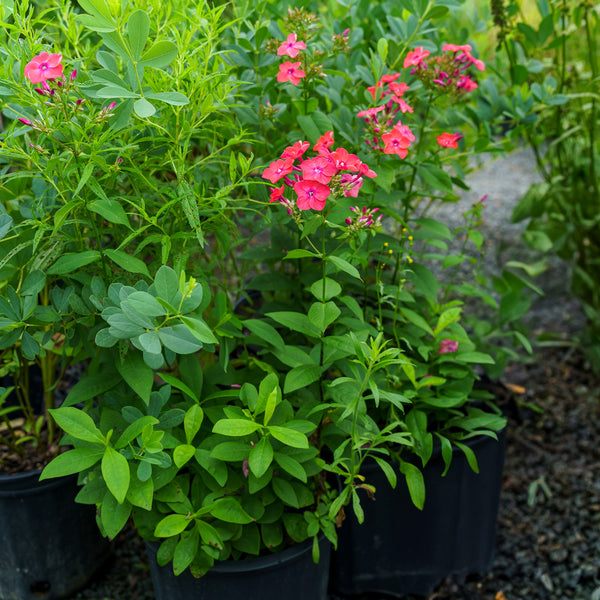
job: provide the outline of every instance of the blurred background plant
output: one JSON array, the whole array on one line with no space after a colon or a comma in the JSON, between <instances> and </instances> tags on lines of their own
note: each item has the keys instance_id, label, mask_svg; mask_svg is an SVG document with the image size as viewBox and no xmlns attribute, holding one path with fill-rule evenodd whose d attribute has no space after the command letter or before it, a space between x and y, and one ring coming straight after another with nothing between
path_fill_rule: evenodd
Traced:
<instances>
[{"instance_id":1,"label":"blurred background plant","mask_svg":"<svg viewBox=\"0 0 600 600\"><path fill-rule=\"evenodd\" d=\"M598 180L599 134L598 96L600 74L598 52L600 29L598 7L592 3L567 0L526 2L515 0L507 3L493 2L492 9L497 35L500 59L508 66L504 74L497 77L506 123L512 142L516 145L523 141L533 149L542 181L533 185L514 209L513 222L528 221L523 239L542 256L548 253L556 254L568 264L571 291L581 302L587 318L587 328L579 338L590 361L596 370L600 369L600 292L597 284L600 279L600 200Z\"/></svg>"}]
</instances>

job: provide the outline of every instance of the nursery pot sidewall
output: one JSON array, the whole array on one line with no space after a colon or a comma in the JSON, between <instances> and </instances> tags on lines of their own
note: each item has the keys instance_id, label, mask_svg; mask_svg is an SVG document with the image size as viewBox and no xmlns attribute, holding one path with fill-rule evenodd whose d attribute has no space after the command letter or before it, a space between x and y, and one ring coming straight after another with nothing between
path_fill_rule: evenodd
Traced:
<instances>
[{"instance_id":1,"label":"nursery pot sidewall","mask_svg":"<svg viewBox=\"0 0 600 600\"><path fill-rule=\"evenodd\" d=\"M366 498L361 502L365 512L364 524L359 525L353 514L349 515L338 532L338 550L333 553L330 588L340 594L355 595L370 593L428 595L443 578L451 574L464 574L488 571L492 566L495 553L496 527L505 450L505 430L498 433L498 441L482 435L465 443L475 452L479 466L479 475L472 471L462 451L454 451L450 468L443 478L444 463L440 452L435 452L423 471L426 494L425 506L421 512L411 502L404 477L394 465L398 480L396 488L392 489L380 468L373 462L364 465L363 473L367 482L376 486L375 502Z\"/></svg>"},{"instance_id":2,"label":"nursery pot sidewall","mask_svg":"<svg viewBox=\"0 0 600 600\"><path fill-rule=\"evenodd\" d=\"M307 600L327 600L327 591L331 544L323 535L319 538L320 558L318 565L314 563L312 557L312 538L279 552L254 558L216 562L214 566L201 578L194 578L188 569L178 576L174 575L171 562L162 567L157 564L155 557L161 542L146 542L155 596L156 600L213 600L219 598L230 600Z\"/></svg>"},{"instance_id":3,"label":"nursery pot sidewall","mask_svg":"<svg viewBox=\"0 0 600 600\"><path fill-rule=\"evenodd\" d=\"M78 490L76 475L39 482L40 470L12 475L0 475L0 598L4 600L55 600L68 597L84 586L104 563L111 551L110 543L101 536L96 523L94 507L75 503Z\"/></svg>"}]
</instances>

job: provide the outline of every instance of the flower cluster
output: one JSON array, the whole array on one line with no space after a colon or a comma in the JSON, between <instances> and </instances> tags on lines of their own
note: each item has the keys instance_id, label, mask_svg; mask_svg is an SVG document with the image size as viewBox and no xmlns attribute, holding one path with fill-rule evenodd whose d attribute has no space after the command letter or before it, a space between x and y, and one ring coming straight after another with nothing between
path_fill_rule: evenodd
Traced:
<instances>
[{"instance_id":1,"label":"flower cluster","mask_svg":"<svg viewBox=\"0 0 600 600\"><path fill-rule=\"evenodd\" d=\"M413 109L402 96L410 88L406 83L395 81L402 76L398 73L383 76L376 84L366 89L372 94L374 102L385 99L384 104L358 112L357 116L364 118L367 131L370 137L366 142L373 149L388 154L397 154L401 159L407 156L410 145L415 141L415 137L408 126L402 124L401 120L395 121L397 113L412 113Z\"/></svg>"},{"instance_id":2,"label":"flower cluster","mask_svg":"<svg viewBox=\"0 0 600 600\"><path fill-rule=\"evenodd\" d=\"M358 207L350 207L350 210L354 213L352 217L347 217L345 221L348 233L353 233L363 229L371 228L372 229L381 227L381 222L382 216L375 214L380 210L377 208L370 209L365 206L361 209Z\"/></svg>"},{"instance_id":3,"label":"flower cluster","mask_svg":"<svg viewBox=\"0 0 600 600\"><path fill-rule=\"evenodd\" d=\"M470 92L477 88L477 83L465 72L472 64L480 71L486 70L484 63L471 55L472 46L468 45L445 44L442 48L444 54L440 56L430 57L430 52L422 47L418 47L408 53L403 64L404 68L412 68L410 73L414 75L428 88L446 94L457 96Z\"/></svg>"},{"instance_id":4,"label":"flower cluster","mask_svg":"<svg viewBox=\"0 0 600 600\"><path fill-rule=\"evenodd\" d=\"M316 156L305 158L304 154L309 148L309 142L299 141L285 149L280 158L272 162L263 172L262 177L274 184L283 179L283 185L272 190L270 202L279 202L287 208L290 215L299 218L298 212L311 209L319 211L323 210L329 197L357 197L364 177L375 177L376 173L372 170L355 155L341 147L333 149L333 133L329 131L321 137L313 147ZM286 186L296 194L296 203L285 197ZM375 222L370 213L371 225Z\"/></svg>"}]
</instances>

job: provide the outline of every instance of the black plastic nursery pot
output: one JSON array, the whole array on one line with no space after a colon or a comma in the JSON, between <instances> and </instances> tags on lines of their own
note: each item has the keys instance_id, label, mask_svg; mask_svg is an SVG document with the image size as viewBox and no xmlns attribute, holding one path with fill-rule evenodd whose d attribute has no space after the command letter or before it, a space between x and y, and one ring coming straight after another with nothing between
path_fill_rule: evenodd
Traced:
<instances>
[{"instance_id":1,"label":"black plastic nursery pot","mask_svg":"<svg viewBox=\"0 0 600 600\"><path fill-rule=\"evenodd\" d=\"M318 564L314 563L312 557L312 539L274 554L247 559L217 562L202 578L194 578L188 569L178 576L174 576L171 563L161 568L156 562L156 554L160 543L146 542L150 565L150 569L156 600L326 600L330 558L330 543L323 537L320 541L320 560Z\"/></svg>"},{"instance_id":2,"label":"black plastic nursery pot","mask_svg":"<svg viewBox=\"0 0 600 600\"><path fill-rule=\"evenodd\" d=\"M0 475L0 600L54 600L67 597L83 587L104 563L111 551L111 545L100 534L96 524L94 507L75 503L74 499L78 491L76 475L39 482L40 470L12 475Z\"/></svg>"},{"instance_id":3,"label":"black plastic nursery pot","mask_svg":"<svg viewBox=\"0 0 600 600\"><path fill-rule=\"evenodd\" d=\"M363 472L367 481L376 487L375 501L364 499L362 503L365 514L364 524L359 525L352 513L344 522L339 532L338 550L332 554L330 590L343 595L357 595L367 593L383 593L394 597L409 594L429 595L437 583L449 575L485 572L491 569L495 553L496 525L505 452L505 432L501 431L498 441L486 436L475 438L467 443L475 453L479 464L479 475L472 471L462 451L455 449L448 473L443 478L444 463L439 450L435 452L424 470L426 498L423 510L418 510L411 502L404 476L398 473L397 489L392 489L380 468L374 463L366 464Z\"/></svg>"}]
</instances>

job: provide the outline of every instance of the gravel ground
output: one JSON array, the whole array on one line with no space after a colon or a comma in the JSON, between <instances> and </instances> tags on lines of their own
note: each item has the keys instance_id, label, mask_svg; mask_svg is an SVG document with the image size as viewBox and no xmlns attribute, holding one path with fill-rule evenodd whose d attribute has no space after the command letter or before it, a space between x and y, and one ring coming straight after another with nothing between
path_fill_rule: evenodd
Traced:
<instances>
[{"instance_id":1,"label":"gravel ground","mask_svg":"<svg viewBox=\"0 0 600 600\"><path fill-rule=\"evenodd\" d=\"M442 583L427 600L600 600L600 416L600 378L591 374L578 351L566 343L562 346L541 348L529 362L509 369L498 384L498 395L509 415L507 451L498 524L497 556L492 572L460 579L451 577ZM434 215L451 225L459 222L460 210L487 193L486 222L483 233L488 242L487 265L491 273L504 260L525 260L530 257L518 240L524 225L510 224L511 209L534 179L534 166L531 154L523 151L486 166L471 177L471 191L465 194L458 206L446 207ZM127 530L116 541L114 558L100 575L71 600L149 600L154 598L144 547L134 532ZM565 265L550 260L549 268L539 284L546 290L546 296L538 298L533 305L531 324L539 331L552 332L564 340L582 323L581 311L565 289ZM384 600L379 596L367 600Z\"/></svg>"}]
</instances>

